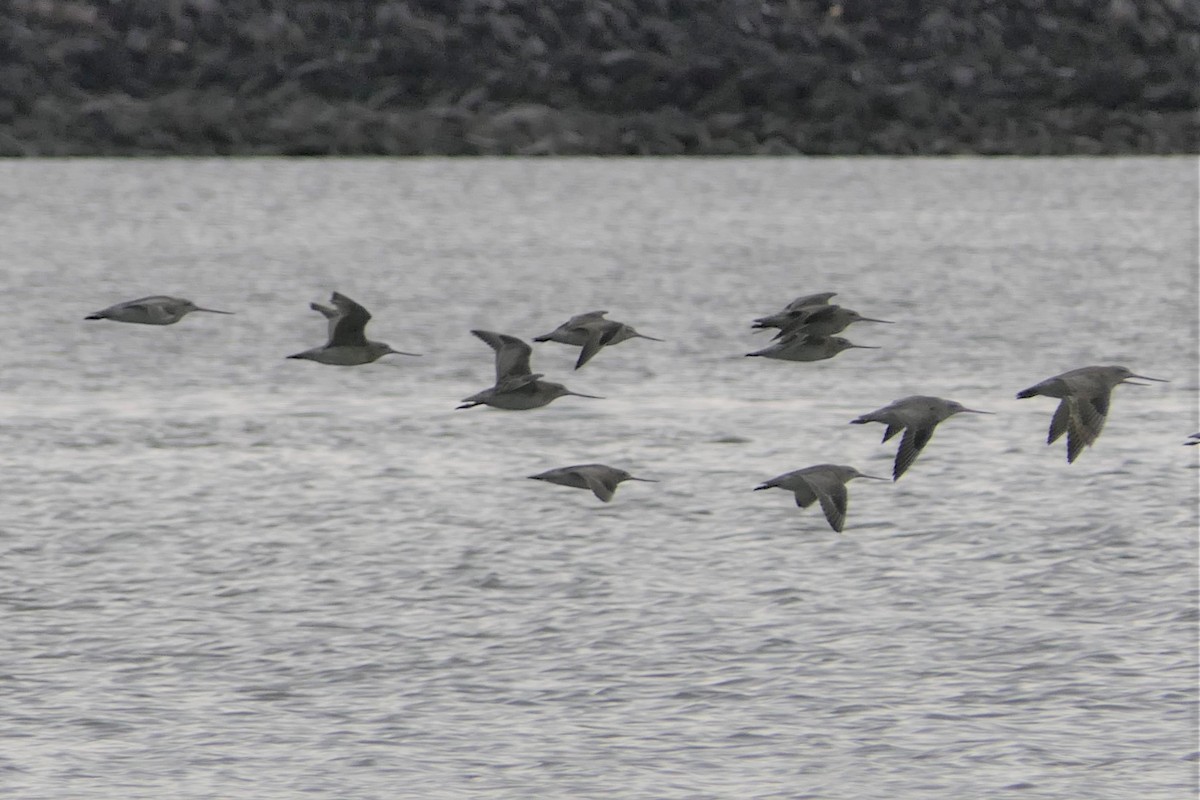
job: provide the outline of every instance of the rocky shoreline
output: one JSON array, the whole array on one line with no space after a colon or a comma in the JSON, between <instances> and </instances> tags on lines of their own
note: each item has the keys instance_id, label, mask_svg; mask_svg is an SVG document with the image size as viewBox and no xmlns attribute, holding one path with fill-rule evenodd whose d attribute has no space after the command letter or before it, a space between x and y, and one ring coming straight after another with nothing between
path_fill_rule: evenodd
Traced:
<instances>
[{"instance_id":1,"label":"rocky shoreline","mask_svg":"<svg viewBox=\"0 0 1200 800\"><path fill-rule=\"evenodd\" d=\"M1148 154L1197 153L1200 132L1200 4L1192 0L843 0L555 0L410 0L401 3L354 0L11 0L0 21L0 156L157 155L321 155Z\"/></svg>"}]
</instances>

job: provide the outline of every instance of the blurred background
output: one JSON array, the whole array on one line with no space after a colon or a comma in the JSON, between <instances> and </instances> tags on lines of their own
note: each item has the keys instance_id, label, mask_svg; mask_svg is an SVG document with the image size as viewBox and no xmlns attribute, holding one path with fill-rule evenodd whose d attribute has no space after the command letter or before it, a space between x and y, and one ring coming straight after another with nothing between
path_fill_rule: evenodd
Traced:
<instances>
[{"instance_id":1,"label":"blurred background","mask_svg":"<svg viewBox=\"0 0 1200 800\"><path fill-rule=\"evenodd\" d=\"M1200 128L1200 4L1192 0L717 0L412 0L373 3L362 0L7 0L0 8L0 155L280 154L284 155L685 154L1155 154L1195 152Z\"/></svg>"}]
</instances>

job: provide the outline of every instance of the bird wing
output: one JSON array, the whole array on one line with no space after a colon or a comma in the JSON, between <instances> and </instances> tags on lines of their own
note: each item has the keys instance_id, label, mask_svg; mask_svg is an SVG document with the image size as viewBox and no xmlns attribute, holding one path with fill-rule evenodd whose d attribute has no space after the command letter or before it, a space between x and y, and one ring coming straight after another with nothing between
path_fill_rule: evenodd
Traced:
<instances>
[{"instance_id":1,"label":"bird wing","mask_svg":"<svg viewBox=\"0 0 1200 800\"><path fill-rule=\"evenodd\" d=\"M793 312L791 318L783 324L779 326L779 330L772 340L779 340L798 333L802 333L810 320L810 316L805 311Z\"/></svg>"},{"instance_id":2,"label":"bird wing","mask_svg":"<svg viewBox=\"0 0 1200 800\"><path fill-rule=\"evenodd\" d=\"M498 381L493 387L496 393L506 393L526 390L531 393L537 390L535 385L540 378L545 376L539 373L531 373L524 375L510 375Z\"/></svg>"},{"instance_id":3,"label":"bird wing","mask_svg":"<svg viewBox=\"0 0 1200 800\"><path fill-rule=\"evenodd\" d=\"M796 298L787 305L784 310L789 312L815 305L822 305L827 303L833 297L838 294L835 292L822 292L807 295Z\"/></svg>"},{"instance_id":4,"label":"bird wing","mask_svg":"<svg viewBox=\"0 0 1200 800\"><path fill-rule=\"evenodd\" d=\"M807 508L817 501L818 495L807 481L804 481L796 487L794 491L796 504L801 508Z\"/></svg>"},{"instance_id":5,"label":"bird wing","mask_svg":"<svg viewBox=\"0 0 1200 800\"><path fill-rule=\"evenodd\" d=\"M571 328L586 325L603 319L608 312L603 309L598 311L592 311L579 314L572 317L564 324L564 327Z\"/></svg>"},{"instance_id":6,"label":"bird wing","mask_svg":"<svg viewBox=\"0 0 1200 800\"><path fill-rule=\"evenodd\" d=\"M337 326L337 322L341 315L338 310L314 302L309 304L311 309L320 313L328 320L328 326L327 335L329 340L332 341Z\"/></svg>"},{"instance_id":7,"label":"bird wing","mask_svg":"<svg viewBox=\"0 0 1200 800\"><path fill-rule=\"evenodd\" d=\"M1055 426L1063 406L1067 404L1067 464L1074 463L1084 448L1091 445L1104 429L1104 420L1108 419L1109 403L1112 393L1112 389L1098 389L1081 397L1066 397L1058 406L1059 411L1055 411L1055 419L1050 422L1050 434L1055 435ZM1055 438L1063 434L1060 430Z\"/></svg>"},{"instance_id":8,"label":"bird wing","mask_svg":"<svg viewBox=\"0 0 1200 800\"><path fill-rule=\"evenodd\" d=\"M935 426L930 425L926 426L911 426L905 429L896 458L894 465L893 476L894 480L899 478L910 466L927 443L932 435Z\"/></svg>"},{"instance_id":9,"label":"bird wing","mask_svg":"<svg viewBox=\"0 0 1200 800\"><path fill-rule=\"evenodd\" d=\"M332 347L341 346L354 346L361 347L366 346L365 328L371 317L370 313L362 306L344 295L334 292L330 298L339 313L336 321L331 321L331 332L328 346Z\"/></svg>"},{"instance_id":10,"label":"bird wing","mask_svg":"<svg viewBox=\"0 0 1200 800\"><path fill-rule=\"evenodd\" d=\"M574 369L579 369L606 345L610 343L620 328L619 324L603 325L592 324L585 328L589 336L582 347Z\"/></svg>"},{"instance_id":11,"label":"bird wing","mask_svg":"<svg viewBox=\"0 0 1200 800\"><path fill-rule=\"evenodd\" d=\"M1071 407L1073 403L1073 398L1067 397L1060 402L1052 418L1047 439L1047 444L1052 444L1060 438L1068 429L1072 415Z\"/></svg>"},{"instance_id":12,"label":"bird wing","mask_svg":"<svg viewBox=\"0 0 1200 800\"><path fill-rule=\"evenodd\" d=\"M532 348L519 338L510 335L481 330L472 330L471 333L489 345L495 352L496 382L498 386L508 378L531 375L530 360Z\"/></svg>"},{"instance_id":13,"label":"bird wing","mask_svg":"<svg viewBox=\"0 0 1200 800\"><path fill-rule=\"evenodd\" d=\"M1098 388L1092 392L1080 398L1077 404L1081 423L1091 434L1093 439L1099 435L1105 423L1107 414L1110 406L1111 392L1111 387Z\"/></svg>"},{"instance_id":14,"label":"bird wing","mask_svg":"<svg viewBox=\"0 0 1200 800\"><path fill-rule=\"evenodd\" d=\"M595 495L600 500L607 503L611 501L616 490L617 482L610 479L606 479L593 470L577 470L571 470L571 474L578 476Z\"/></svg>"},{"instance_id":15,"label":"bird wing","mask_svg":"<svg viewBox=\"0 0 1200 800\"><path fill-rule=\"evenodd\" d=\"M818 473L802 476L803 481L808 484L816 496L831 527L837 532L842 532L844 526L848 503L848 494L844 483L834 477Z\"/></svg>"}]
</instances>

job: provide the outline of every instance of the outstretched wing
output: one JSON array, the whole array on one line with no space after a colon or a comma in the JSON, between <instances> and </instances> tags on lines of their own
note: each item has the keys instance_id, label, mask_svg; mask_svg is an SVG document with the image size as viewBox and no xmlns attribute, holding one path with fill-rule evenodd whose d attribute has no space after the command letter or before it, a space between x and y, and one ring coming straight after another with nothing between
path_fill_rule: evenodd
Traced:
<instances>
[{"instance_id":1,"label":"outstretched wing","mask_svg":"<svg viewBox=\"0 0 1200 800\"><path fill-rule=\"evenodd\" d=\"M481 330L472 330L471 333L489 345L495 352L496 383L500 384L506 379L531 374L530 359L532 348L519 338L510 335Z\"/></svg>"},{"instance_id":2,"label":"outstretched wing","mask_svg":"<svg viewBox=\"0 0 1200 800\"><path fill-rule=\"evenodd\" d=\"M1110 403L1111 389L1105 388L1097 388L1090 394L1064 398L1052 421L1049 442L1061 436L1062 430L1056 430L1055 425L1062 425L1060 414L1064 416L1067 435L1067 455L1069 463L1073 463L1085 447L1092 445L1103 429ZM1064 415L1062 410L1065 405L1067 411Z\"/></svg>"},{"instance_id":3,"label":"outstretched wing","mask_svg":"<svg viewBox=\"0 0 1200 800\"><path fill-rule=\"evenodd\" d=\"M365 347L367 343L365 335L365 328L371 317L370 313L362 306L344 295L334 292L331 297L331 301L337 309L339 316L329 324L331 328L329 346L334 347L342 346L359 347Z\"/></svg>"},{"instance_id":4,"label":"outstretched wing","mask_svg":"<svg viewBox=\"0 0 1200 800\"><path fill-rule=\"evenodd\" d=\"M579 369L605 346L611 343L621 327L619 324L602 321L606 324L597 324L595 319L592 324L583 328L589 336L581 348L580 354L575 365L575 369ZM595 312L601 314L607 312Z\"/></svg>"},{"instance_id":5,"label":"outstretched wing","mask_svg":"<svg viewBox=\"0 0 1200 800\"><path fill-rule=\"evenodd\" d=\"M822 473L802 476L804 481L810 486L820 503L827 520L834 531L841 533L845 524L848 502L848 495L845 484L833 476Z\"/></svg>"},{"instance_id":6,"label":"outstretched wing","mask_svg":"<svg viewBox=\"0 0 1200 800\"><path fill-rule=\"evenodd\" d=\"M898 479L911 465L929 440L933 432L934 426L911 426L906 429L901 441L894 464L893 479Z\"/></svg>"},{"instance_id":7,"label":"outstretched wing","mask_svg":"<svg viewBox=\"0 0 1200 800\"><path fill-rule=\"evenodd\" d=\"M1074 399L1067 397L1060 402L1053 416L1050 426L1047 439L1047 444L1052 444L1060 438L1067 430L1072 416L1071 407Z\"/></svg>"}]
</instances>

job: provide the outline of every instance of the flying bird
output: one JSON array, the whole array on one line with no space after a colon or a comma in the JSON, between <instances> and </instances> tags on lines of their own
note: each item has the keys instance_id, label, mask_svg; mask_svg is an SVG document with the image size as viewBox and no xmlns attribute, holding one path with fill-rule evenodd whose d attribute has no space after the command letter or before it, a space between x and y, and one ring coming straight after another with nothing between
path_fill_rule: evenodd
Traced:
<instances>
[{"instance_id":1,"label":"flying bird","mask_svg":"<svg viewBox=\"0 0 1200 800\"><path fill-rule=\"evenodd\" d=\"M1075 369L1047 379L1018 393L1015 397L1022 399L1040 395L1057 398L1061 401L1053 416L1048 433L1047 444L1052 444L1065 433L1067 434L1067 461L1072 464L1085 447L1091 445L1101 433L1109 410L1112 389L1119 384L1141 385L1129 379L1133 378L1158 382L1167 382L1166 380L1134 374L1125 366L1092 366Z\"/></svg>"},{"instance_id":2,"label":"flying bird","mask_svg":"<svg viewBox=\"0 0 1200 800\"><path fill-rule=\"evenodd\" d=\"M830 299L838 294L834 292L821 292L798 297L791 301L782 311L754 320L751 327L756 329L777 328L782 328L794 321L803 312L811 308L828 304Z\"/></svg>"},{"instance_id":3,"label":"flying bird","mask_svg":"<svg viewBox=\"0 0 1200 800\"><path fill-rule=\"evenodd\" d=\"M415 356L420 355L396 350L385 343L368 340L365 335L365 327L372 317L366 308L344 295L333 291L331 298L334 309L312 302L309 307L319 312L328 319L328 342L323 346L288 356L289 359L311 360L322 364L342 366L353 366L371 363L388 354Z\"/></svg>"},{"instance_id":4,"label":"flying bird","mask_svg":"<svg viewBox=\"0 0 1200 800\"><path fill-rule=\"evenodd\" d=\"M879 349L878 347L856 345L844 338L835 336L809 336L801 332L797 332L778 340L760 350L746 354L747 357L759 357L800 362L810 362L833 358L844 350L853 348L866 349Z\"/></svg>"},{"instance_id":5,"label":"flying bird","mask_svg":"<svg viewBox=\"0 0 1200 800\"><path fill-rule=\"evenodd\" d=\"M585 464L558 468L527 477L533 479L570 487L591 490L597 498L606 503L611 501L619 484L624 481L658 482L655 480L636 477L624 470L601 464Z\"/></svg>"},{"instance_id":6,"label":"flying bird","mask_svg":"<svg viewBox=\"0 0 1200 800\"><path fill-rule=\"evenodd\" d=\"M828 522L834 531L841 533L845 523L848 500L846 485L848 481L859 477L884 481L888 479L864 474L853 467L844 465L820 464L779 475L756 487L755 491L776 487L793 492L798 507L805 508L819 501Z\"/></svg>"},{"instance_id":7,"label":"flying bird","mask_svg":"<svg viewBox=\"0 0 1200 800\"><path fill-rule=\"evenodd\" d=\"M984 414L993 413L967 408L954 401L928 396L911 396L895 401L889 405L851 420L852 424L864 424L868 422L881 422L887 426L882 441L886 442L903 429L904 433L894 464L893 480L897 480L909 468L931 437L937 425L951 416L961 412Z\"/></svg>"},{"instance_id":8,"label":"flying bird","mask_svg":"<svg viewBox=\"0 0 1200 800\"><path fill-rule=\"evenodd\" d=\"M467 409L481 404L508 410L527 410L544 406L560 397L568 395L598 399L602 398L571 391L561 384L542 380L542 373L532 373L530 367L531 346L515 336L482 330L472 330L471 333L489 345L495 352L496 382L492 387L462 400L458 409Z\"/></svg>"},{"instance_id":9,"label":"flying bird","mask_svg":"<svg viewBox=\"0 0 1200 800\"><path fill-rule=\"evenodd\" d=\"M841 332L851 324L862 321L892 324L892 321L867 317L854 310L837 305L817 305L799 310L789 323L781 327L774 339L780 339L792 334L800 332L812 336L831 336Z\"/></svg>"},{"instance_id":10,"label":"flying bird","mask_svg":"<svg viewBox=\"0 0 1200 800\"><path fill-rule=\"evenodd\" d=\"M605 346L614 345L633 338L640 338L662 342L664 340L638 333L632 326L612 320L605 319L606 311L593 311L574 316L551 332L534 338L535 342L551 341L582 347L574 369L579 369Z\"/></svg>"},{"instance_id":11,"label":"flying bird","mask_svg":"<svg viewBox=\"0 0 1200 800\"><path fill-rule=\"evenodd\" d=\"M196 311L229 315L234 313L200 307L190 300L167 296L150 296L111 306L87 316L85 320L94 320L107 319L120 322L155 325L169 325L177 322L189 313Z\"/></svg>"}]
</instances>

